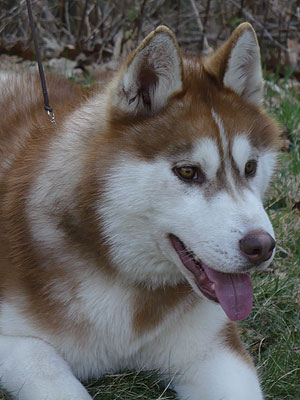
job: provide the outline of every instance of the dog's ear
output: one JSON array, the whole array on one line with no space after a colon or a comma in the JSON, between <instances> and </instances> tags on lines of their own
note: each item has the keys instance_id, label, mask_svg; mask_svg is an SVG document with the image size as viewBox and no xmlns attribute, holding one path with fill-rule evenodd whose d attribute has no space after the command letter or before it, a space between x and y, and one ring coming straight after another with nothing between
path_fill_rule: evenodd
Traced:
<instances>
[{"instance_id":1,"label":"dog's ear","mask_svg":"<svg viewBox=\"0 0 300 400\"><path fill-rule=\"evenodd\" d=\"M139 46L129 57L121 72L118 85L114 91L112 99L112 105L126 114L137 115L137 114L148 115L152 115L158 112L164 108L170 98L182 90L182 60L180 54L178 45L172 32L166 26L159 26L156 30L149 34Z\"/></svg>"},{"instance_id":2,"label":"dog's ear","mask_svg":"<svg viewBox=\"0 0 300 400\"><path fill-rule=\"evenodd\" d=\"M205 65L209 72L213 73L224 86L230 88L248 102L254 104L260 104L262 99L262 90L263 82L260 55L260 50L255 32L250 23L241 23L236 29L228 40L209 58L205 61Z\"/></svg>"}]
</instances>

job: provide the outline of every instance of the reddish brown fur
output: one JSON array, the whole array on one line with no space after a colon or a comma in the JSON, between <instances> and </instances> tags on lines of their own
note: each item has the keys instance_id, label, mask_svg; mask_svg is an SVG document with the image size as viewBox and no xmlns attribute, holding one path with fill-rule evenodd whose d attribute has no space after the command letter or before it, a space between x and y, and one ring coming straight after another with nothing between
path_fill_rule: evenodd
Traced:
<instances>
[{"instance_id":1,"label":"reddish brown fur","mask_svg":"<svg viewBox=\"0 0 300 400\"><path fill-rule=\"evenodd\" d=\"M225 341L225 343L229 348L235 352L241 357L254 369L254 365L252 360L248 353L244 347L241 341L237 326L237 325L231 322L229 322L221 333L220 337L223 344Z\"/></svg>"},{"instance_id":2,"label":"reddish brown fur","mask_svg":"<svg viewBox=\"0 0 300 400\"><path fill-rule=\"evenodd\" d=\"M161 321L169 316L171 312L180 305L184 306L182 312L186 312L201 301L187 282L174 287L159 288L153 291L145 290L145 288L137 288L136 292L135 307L135 311L133 319L133 329L137 335L141 335L155 328Z\"/></svg>"},{"instance_id":3,"label":"reddish brown fur","mask_svg":"<svg viewBox=\"0 0 300 400\"><path fill-rule=\"evenodd\" d=\"M47 144L52 137L57 134L64 118L84 101L85 94L83 90L63 79L50 76L48 82L50 98L57 112L57 127L52 126L43 108L39 77L35 76L32 80L32 86L22 85L16 88L15 97L4 97L0 105L3 112L0 134L0 153L3 159L12 153L14 160L0 181L0 197L1 201L0 224L1 228L0 237L0 259L2 292L8 296L21 295L19 307L23 308L22 295L28 298L29 306L26 310L30 315L34 313L36 320L52 329L63 329L64 313L63 305L51 298L48 287L54 278L68 281L67 274L63 269L54 267L51 272L39 267L46 261L43 254L35 249L34 242L32 244L30 231L25 213L25 202L31 186L41 167ZM29 76L24 76L24 81L31 79ZM30 139L25 133L31 132Z\"/></svg>"},{"instance_id":4,"label":"reddish brown fur","mask_svg":"<svg viewBox=\"0 0 300 400\"><path fill-rule=\"evenodd\" d=\"M111 131L109 135L122 144L122 148L135 153L146 159L155 157L160 153L172 154L185 148L190 149L197 138L205 136L218 138L218 128L211 116L212 107L216 113L221 115L229 140L238 132L243 133L251 132L250 139L255 147L262 149L277 149L279 142L279 132L277 124L260 107L249 104L231 90L226 88L219 83L219 78L208 72L198 57L184 57L184 88L182 93L176 95L170 102L169 106L162 112L155 116L138 116L134 118L120 114L118 110L112 109L111 114ZM144 130L148 130L152 134L144 135ZM186 128L187 124L191 127L187 132Z\"/></svg>"},{"instance_id":5,"label":"reddish brown fur","mask_svg":"<svg viewBox=\"0 0 300 400\"><path fill-rule=\"evenodd\" d=\"M265 148L276 148L279 136L276 124L258 107L248 104L232 91L223 87L220 82L225 66L224 58L228 53L229 44L214 57L214 64L206 61L204 66L199 58L187 57L183 59L183 91L172 98L167 108L157 115L150 117L144 116L129 117L111 109L109 129L91 140L90 150L85 156L85 170L82 177L82 186L78 187L75 214L64 213L60 216L61 226L68 235L70 246L75 246L85 258L96 260L101 272L116 280L116 274L109 261L108 250L99 231L95 215L96 188L98 184L96 179L94 165L101 159L103 169L109 169L118 148L148 160L162 153L172 157L184 149L190 149L197 138L205 136L218 137L216 124L211 117L211 108L221 115L230 140L237 132L252 132L250 137L254 146ZM42 255L33 244L25 213L25 201L33 181L39 172L50 139L59 134L59 129L66 115L84 103L86 93L66 81L50 77L48 81L51 102L55 108L58 127L53 127L43 109L41 95L33 96L35 100L28 103L27 88L21 85L13 98L6 98L0 104L2 118L0 136L0 154L2 158L13 151L16 157L0 181L0 241L1 293L24 295L29 298L29 307L23 311L35 317L36 324L55 331L78 330L80 336L87 327L83 319L77 322L65 320L65 305L50 295L49 287L58 279L65 282L70 298L76 298L76 288L79 283L74 280L72 269L53 264L51 271L40 267L43 263L51 261L51 255ZM155 328L167 314L184 302L189 306L196 301L187 283L177 287L153 290L136 289L135 306L133 313L133 328L138 335ZM246 357L234 328L231 324L224 333L227 342L232 348ZM41 93L37 77L33 83L32 93ZM25 137L27 131L31 131L31 138ZM13 113L10 107L12 103L15 108Z\"/></svg>"}]
</instances>

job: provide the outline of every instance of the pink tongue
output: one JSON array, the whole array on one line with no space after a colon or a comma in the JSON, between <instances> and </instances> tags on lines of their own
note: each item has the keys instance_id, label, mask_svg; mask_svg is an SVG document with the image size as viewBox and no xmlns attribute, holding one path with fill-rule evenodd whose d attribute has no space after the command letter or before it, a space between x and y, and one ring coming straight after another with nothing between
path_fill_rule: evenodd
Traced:
<instances>
[{"instance_id":1,"label":"pink tongue","mask_svg":"<svg viewBox=\"0 0 300 400\"><path fill-rule=\"evenodd\" d=\"M226 314L232 321L236 321L244 319L250 314L252 306L252 301L253 293L251 280L248 274L223 273L212 269L203 264L202 265L210 281L212 281L215 285L215 290L217 298Z\"/></svg>"}]
</instances>

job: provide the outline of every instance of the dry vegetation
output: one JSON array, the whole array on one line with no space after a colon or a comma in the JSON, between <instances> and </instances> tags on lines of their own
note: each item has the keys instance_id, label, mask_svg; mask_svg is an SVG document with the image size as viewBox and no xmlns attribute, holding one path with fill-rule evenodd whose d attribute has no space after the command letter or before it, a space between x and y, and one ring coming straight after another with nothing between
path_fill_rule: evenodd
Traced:
<instances>
[{"instance_id":1,"label":"dry vegetation","mask_svg":"<svg viewBox=\"0 0 300 400\"><path fill-rule=\"evenodd\" d=\"M262 1L238 0L131 0L31 0L39 34L42 54L46 58L66 57L77 61L78 66L82 68L96 62L101 63L127 55L145 35L159 24L166 24L174 30L180 44L186 51L208 53L227 38L236 25L246 20L252 23L257 32L265 63L272 68L279 63L284 66L290 66L300 74L299 54L300 55L299 33L300 15L300 0L266 0ZM29 59L35 58L28 21L25 0L2 0L0 19L0 53L13 54Z\"/></svg>"}]
</instances>

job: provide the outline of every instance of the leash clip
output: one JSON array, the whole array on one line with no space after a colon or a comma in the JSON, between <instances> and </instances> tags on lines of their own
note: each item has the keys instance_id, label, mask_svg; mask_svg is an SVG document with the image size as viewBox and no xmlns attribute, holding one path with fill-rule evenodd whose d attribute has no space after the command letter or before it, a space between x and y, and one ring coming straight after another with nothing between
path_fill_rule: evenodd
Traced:
<instances>
[{"instance_id":1,"label":"leash clip","mask_svg":"<svg viewBox=\"0 0 300 400\"><path fill-rule=\"evenodd\" d=\"M48 115L50 119L50 121L55 127L56 125L55 115L53 111L47 110L46 110Z\"/></svg>"}]
</instances>

